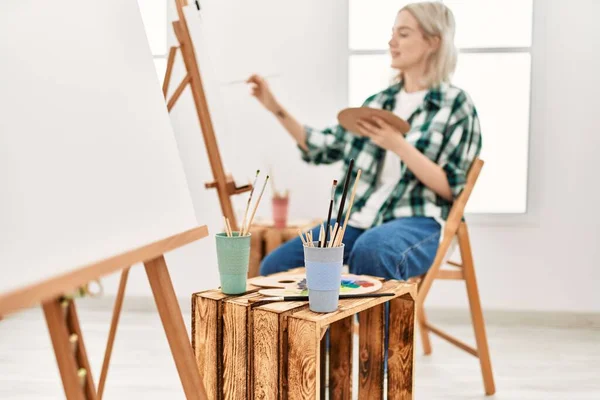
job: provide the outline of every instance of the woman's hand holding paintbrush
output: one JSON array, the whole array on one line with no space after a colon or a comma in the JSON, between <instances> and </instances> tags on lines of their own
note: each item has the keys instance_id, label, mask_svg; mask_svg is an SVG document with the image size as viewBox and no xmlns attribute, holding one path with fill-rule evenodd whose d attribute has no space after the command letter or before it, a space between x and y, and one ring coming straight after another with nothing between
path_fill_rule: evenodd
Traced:
<instances>
[{"instance_id":1,"label":"woman's hand holding paintbrush","mask_svg":"<svg viewBox=\"0 0 600 400\"><path fill-rule=\"evenodd\" d=\"M283 105L280 105L271 91L265 79L260 76L255 74L248 78L247 83L251 85L252 94L265 108L276 116L279 121L295 140L300 147L307 151L308 149L306 142L306 133L303 125L284 109Z\"/></svg>"}]
</instances>

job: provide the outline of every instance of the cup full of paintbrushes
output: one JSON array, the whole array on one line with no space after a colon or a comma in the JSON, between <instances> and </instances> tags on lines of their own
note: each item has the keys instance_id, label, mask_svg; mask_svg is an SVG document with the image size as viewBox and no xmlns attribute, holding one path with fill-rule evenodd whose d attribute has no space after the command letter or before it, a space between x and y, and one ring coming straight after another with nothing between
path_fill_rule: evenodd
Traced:
<instances>
[{"instance_id":1,"label":"cup full of paintbrushes","mask_svg":"<svg viewBox=\"0 0 600 400\"><path fill-rule=\"evenodd\" d=\"M247 277L249 264L251 235L240 236L240 232L225 232L216 234L217 259L222 292L226 294L240 294L246 292Z\"/></svg>"},{"instance_id":2,"label":"cup full of paintbrushes","mask_svg":"<svg viewBox=\"0 0 600 400\"><path fill-rule=\"evenodd\" d=\"M303 242L309 302L309 310L316 312L334 312L338 306L343 263L344 247L343 239L348 224L361 174L361 169L357 171L352 192L344 221L342 218L354 165L354 159L351 159L348 165L336 221L333 225L330 225L335 193L338 181L334 180L332 185L328 207L327 218L320 228L319 238L316 242L312 236L312 231L307 232L306 240L301 232L298 232Z\"/></svg>"},{"instance_id":3,"label":"cup full of paintbrushes","mask_svg":"<svg viewBox=\"0 0 600 400\"><path fill-rule=\"evenodd\" d=\"M250 254L251 233L250 232L255 215L263 195L269 176L266 177L259 196L251 209L252 198L260 170L257 170L255 180L250 193L241 227L239 231L232 231L232 225L227 217L223 218L225 225L225 232L216 235L217 258L222 292L226 294L241 294L246 292L247 278Z\"/></svg>"},{"instance_id":4,"label":"cup full of paintbrushes","mask_svg":"<svg viewBox=\"0 0 600 400\"><path fill-rule=\"evenodd\" d=\"M304 254L309 303L309 309L314 312L324 313L336 311L338 307L342 273L344 248L344 244L334 247L318 247L319 242L315 241L304 245Z\"/></svg>"}]
</instances>

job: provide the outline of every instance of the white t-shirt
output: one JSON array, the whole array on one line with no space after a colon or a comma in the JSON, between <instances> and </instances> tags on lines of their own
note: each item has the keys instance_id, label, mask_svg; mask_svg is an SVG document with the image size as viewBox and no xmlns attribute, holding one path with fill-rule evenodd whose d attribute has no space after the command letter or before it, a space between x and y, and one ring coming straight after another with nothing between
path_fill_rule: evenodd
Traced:
<instances>
[{"instance_id":1,"label":"white t-shirt","mask_svg":"<svg viewBox=\"0 0 600 400\"><path fill-rule=\"evenodd\" d=\"M379 178L376 189L369 198L361 210L352 214L349 221L349 225L356 228L367 229L371 227L380 209L398 183L401 177L401 162L399 156L390 150L386 151L383 166ZM428 91L424 90L416 92L408 93L403 88L396 96L396 105L393 112L401 118L407 120L422 103Z\"/></svg>"}]
</instances>

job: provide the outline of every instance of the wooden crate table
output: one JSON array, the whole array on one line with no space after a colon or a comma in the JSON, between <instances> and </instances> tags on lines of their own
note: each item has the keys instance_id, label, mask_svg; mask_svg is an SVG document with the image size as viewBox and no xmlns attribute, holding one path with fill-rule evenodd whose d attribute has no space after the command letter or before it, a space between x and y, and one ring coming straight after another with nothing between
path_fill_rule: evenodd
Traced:
<instances>
[{"instance_id":1,"label":"wooden crate table","mask_svg":"<svg viewBox=\"0 0 600 400\"><path fill-rule=\"evenodd\" d=\"M393 297L350 299L341 300L337 311L323 314L310 312L307 302L277 302L259 305L248 302L261 296L255 287L249 286L249 292L239 296L226 296L216 289L192 295L192 344L209 399L310 399L325 398L325 368L329 373L329 399L352 399L352 390L357 390L359 399L382 399L387 388L388 399L412 399L414 376L414 334L416 287L413 283L386 281L380 291L396 293ZM353 323L355 314L359 314L359 381L354 389L352 383ZM384 388L384 308L387 301L390 305L390 333L388 353L388 387ZM324 336L329 329L329 358L327 358Z\"/></svg>"},{"instance_id":2,"label":"wooden crate table","mask_svg":"<svg viewBox=\"0 0 600 400\"><path fill-rule=\"evenodd\" d=\"M264 219L258 219L253 222L250 232L252 234L251 241L251 249L248 278L259 276L259 270L260 264L264 257L282 244L294 238L298 237L298 230L307 230L324 221L319 219L309 220L290 220L285 228L281 229L275 228L272 220Z\"/></svg>"}]
</instances>

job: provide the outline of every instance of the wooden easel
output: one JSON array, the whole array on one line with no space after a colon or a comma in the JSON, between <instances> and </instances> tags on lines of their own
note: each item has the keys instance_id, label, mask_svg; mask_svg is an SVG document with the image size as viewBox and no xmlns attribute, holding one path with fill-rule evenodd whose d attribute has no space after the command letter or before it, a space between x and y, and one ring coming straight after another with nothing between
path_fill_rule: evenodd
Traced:
<instances>
[{"instance_id":1,"label":"wooden easel","mask_svg":"<svg viewBox=\"0 0 600 400\"><path fill-rule=\"evenodd\" d=\"M223 215L228 218L234 232L239 229L231 201L231 196L252 190L252 184L237 187L231 175L225 175L223 164L216 139L199 68L192 41L182 7L187 6L187 0L175 0L179 19L173 22L173 28L179 44L170 48L168 58L166 71L162 89L167 105L168 112L172 109L185 89L189 85L193 98L214 179L214 181L205 183L205 188L216 188ZM113 314L99 383L98 398L101 399L105 384L118 324L128 278L128 268L122 271L119 287L113 310ZM167 100L169 86L177 49L180 49L187 73L173 93L171 98Z\"/></svg>"},{"instance_id":2,"label":"wooden easel","mask_svg":"<svg viewBox=\"0 0 600 400\"><path fill-rule=\"evenodd\" d=\"M173 29L180 45L170 48L162 90L167 104L167 110L171 111L185 89L189 85L200 124L214 180L205 184L206 189L216 188L223 215L228 218L231 225L231 229L235 231L239 229L231 201L231 196L247 192L253 189L251 184L237 187L231 175L226 175L210 115L194 47L183 11L183 7L187 6L187 0L175 0L179 20L173 22ZM105 384L109 365L126 288L129 270L125 268L122 272L116 299L114 304L113 313L98 389L98 398L101 399ZM177 49L180 50L187 73L168 100L167 99Z\"/></svg>"},{"instance_id":3,"label":"wooden easel","mask_svg":"<svg viewBox=\"0 0 600 400\"><path fill-rule=\"evenodd\" d=\"M207 226L201 226L147 245L78 269L62 275L0 296L0 315L5 315L41 303L43 308L61 377L65 394L68 400L101 399L103 390L96 391L91 373L74 301L63 295L103 276L122 269L126 277L131 265L142 262L144 266L179 375L187 399L208 399L196 363L190 342L164 257L164 253L178 248L207 236L208 232ZM106 362L103 366L104 377L108 366Z\"/></svg>"},{"instance_id":4,"label":"wooden easel","mask_svg":"<svg viewBox=\"0 0 600 400\"><path fill-rule=\"evenodd\" d=\"M185 88L189 85L194 101L214 179L214 181L205 183L205 188L216 188L218 195L223 215L228 218L233 230L238 230L238 226L230 197L239 194L252 190L252 185L237 187L231 175L225 175L223 164L217 143L208 107L202 80L191 37L183 11L183 7L187 6L187 0L175 0L179 19L173 22L173 29L180 46L172 46L169 52L165 77L163 84L163 93L166 100L177 49L180 49L187 73L175 90L172 96L167 102L167 107L169 111L173 108Z\"/></svg>"}]
</instances>

